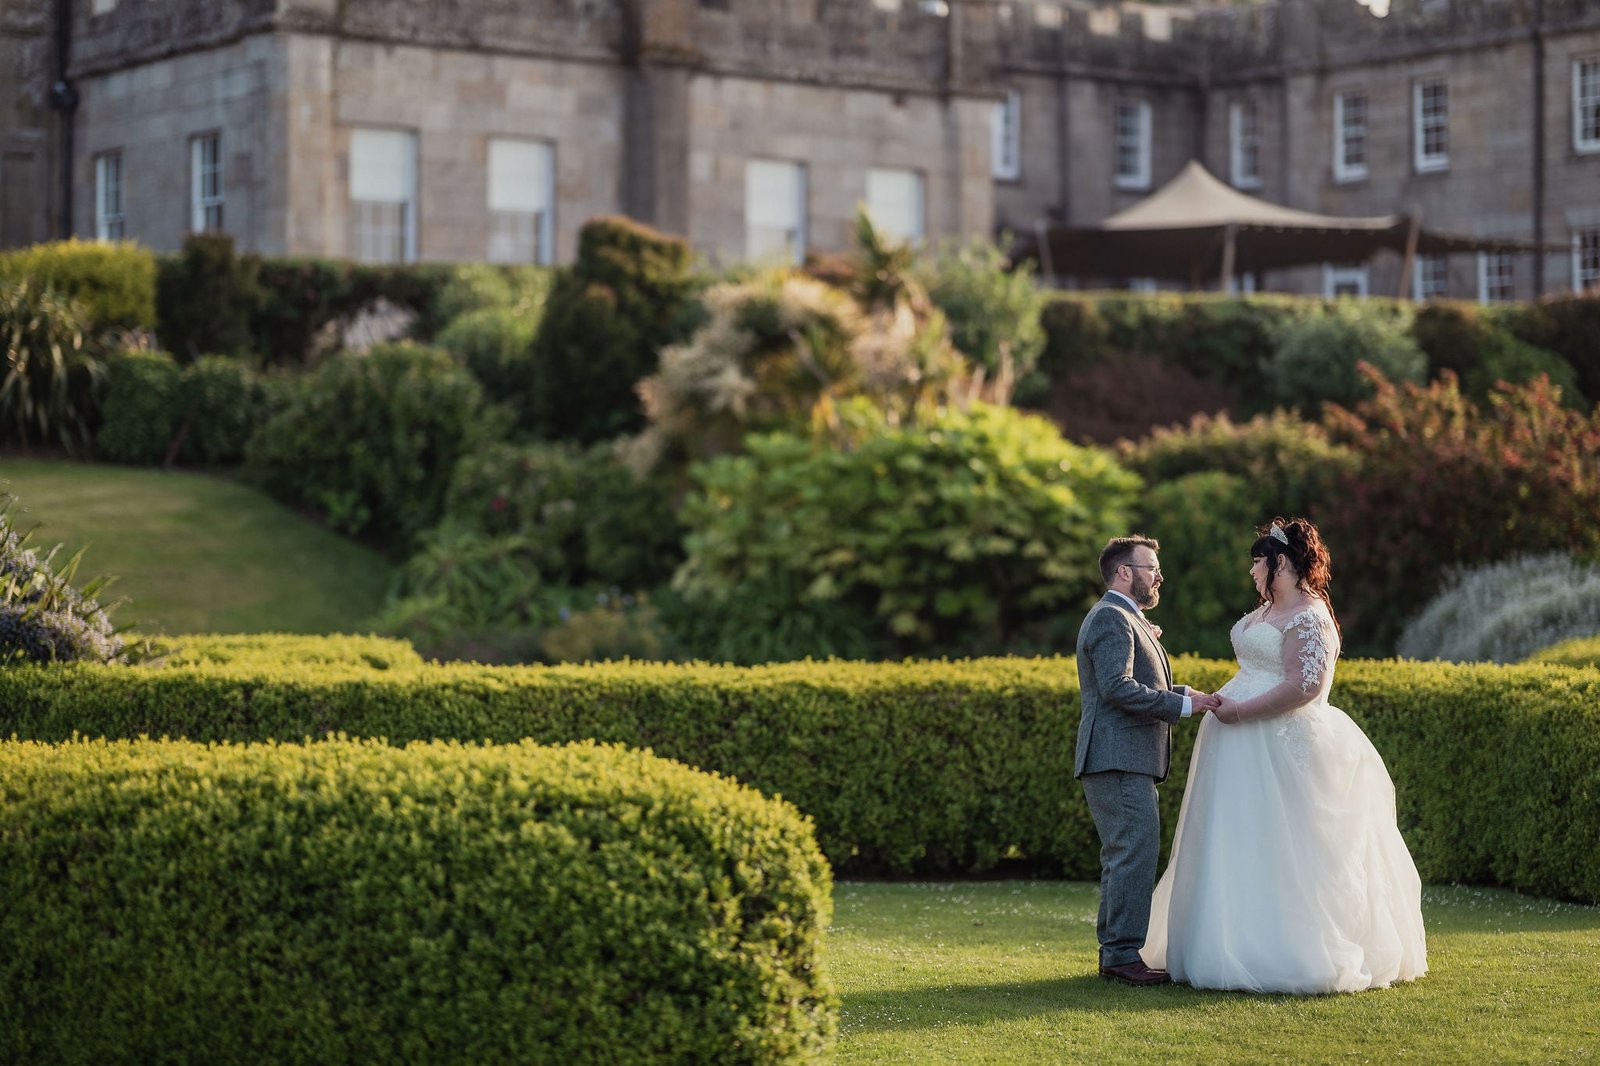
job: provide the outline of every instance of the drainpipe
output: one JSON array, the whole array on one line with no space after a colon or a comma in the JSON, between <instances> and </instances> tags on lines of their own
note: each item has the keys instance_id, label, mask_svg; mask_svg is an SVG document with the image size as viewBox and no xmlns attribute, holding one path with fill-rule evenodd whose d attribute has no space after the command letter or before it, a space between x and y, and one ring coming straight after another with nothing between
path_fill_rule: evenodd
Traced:
<instances>
[{"instance_id":1,"label":"drainpipe","mask_svg":"<svg viewBox=\"0 0 1600 1066\"><path fill-rule=\"evenodd\" d=\"M55 78L49 94L49 105L59 112L61 199L57 237L64 239L73 236L74 162L74 135L75 115L79 102L78 94L68 77L72 22L72 0L56 0L55 53Z\"/></svg>"},{"instance_id":2,"label":"drainpipe","mask_svg":"<svg viewBox=\"0 0 1600 1066\"><path fill-rule=\"evenodd\" d=\"M1533 174L1532 209L1533 239L1539 250L1535 256L1535 292L1539 297L1545 293L1546 253L1544 249L1544 216L1546 171L1545 148L1545 95L1544 86L1546 57L1543 22L1544 0L1534 0L1532 20L1533 78L1533 136L1532 140Z\"/></svg>"}]
</instances>

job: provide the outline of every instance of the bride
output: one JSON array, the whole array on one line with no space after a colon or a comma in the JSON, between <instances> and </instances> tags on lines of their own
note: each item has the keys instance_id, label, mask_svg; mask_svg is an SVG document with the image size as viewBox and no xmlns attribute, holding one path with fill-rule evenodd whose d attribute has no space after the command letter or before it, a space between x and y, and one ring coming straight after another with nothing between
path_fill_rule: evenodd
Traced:
<instances>
[{"instance_id":1,"label":"bride","mask_svg":"<svg viewBox=\"0 0 1600 1066\"><path fill-rule=\"evenodd\" d=\"M1224 701L1199 728L1168 867L1155 888L1143 962L1195 987L1318 994L1381 987L1419 977L1427 970L1419 875L1396 825L1393 784L1381 758L1361 729L1327 699L1340 646L1339 630L1328 599L1329 555L1316 529L1307 519L1278 520L1253 544L1251 573L1262 602L1230 631L1240 670L1218 693Z\"/></svg>"}]
</instances>

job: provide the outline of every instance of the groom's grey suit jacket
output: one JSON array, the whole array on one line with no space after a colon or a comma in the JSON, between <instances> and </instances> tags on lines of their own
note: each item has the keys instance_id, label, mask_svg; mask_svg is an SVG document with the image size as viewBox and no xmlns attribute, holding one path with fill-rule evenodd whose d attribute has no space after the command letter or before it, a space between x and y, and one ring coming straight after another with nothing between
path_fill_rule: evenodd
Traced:
<instances>
[{"instance_id":1,"label":"groom's grey suit jacket","mask_svg":"<svg viewBox=\"0 0 1600 1066\"><path fill-rule=\"evenodd\" d=\"M1167 777L1170 764L1170 724L1180 720L1186 686L1173 687L1169 657L1142 616L1127 601L1109 592L1090 609L1078 633L1077 662L1081 693L1082 714L1076 743L1075 776L1110 770L1146 774L1161 782Z\"/></svg>"}]
</instances>

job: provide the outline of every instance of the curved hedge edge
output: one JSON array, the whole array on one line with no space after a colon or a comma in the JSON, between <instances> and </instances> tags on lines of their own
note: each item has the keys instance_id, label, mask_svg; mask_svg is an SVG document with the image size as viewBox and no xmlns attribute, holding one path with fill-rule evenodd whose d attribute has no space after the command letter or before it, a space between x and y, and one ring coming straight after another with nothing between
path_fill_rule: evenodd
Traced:
<instances>
[{"instance_id":1,"label":"curved hedge edge","mask_svg":"<svg viewBox=\"0 0 1600 1066\"><path fill-rule=\"evenodd\" d=\"M830 912L831 876L802 815L743 786L646 754L590 744L551 748L430 742L406 747L338 738L312 745L219 745L151 741L0 743L0 1009L0 1059L7 1061L611 1061L802 1062L826 1054L836 1030L836 1002L820 951Z\"/></svg>"}]
</instances>

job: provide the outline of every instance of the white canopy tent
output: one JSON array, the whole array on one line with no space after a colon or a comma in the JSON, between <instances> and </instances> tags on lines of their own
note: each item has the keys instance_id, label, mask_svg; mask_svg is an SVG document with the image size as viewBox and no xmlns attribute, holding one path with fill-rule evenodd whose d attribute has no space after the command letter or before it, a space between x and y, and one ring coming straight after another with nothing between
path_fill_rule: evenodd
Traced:
<instances>
[{"instance_id":1,"label":"white canopy tent","mask_svg":"<svg viewBox=\"0 0 1600 1066\"><path fill-rule=\"evenodd\" d=\"M1247 195L1221 182L1197 161L1190 161L1172 180L1151 195L1093 227L1039 225L1037 232L1020 240L1019 254L1038 259L1045 276L1141 277L1180 281L1197 290L1213 279L1225 290L1234 274L1324 263L1362 261L1384 248L1403 256L1399 297L1407 296L1416 255L1485 252L1536 252L1545 250L1535 243L1508 239L1465 237L1424 229L1416 216L1339 217L1290 208Z\"/></svg>"}]
</instances>

